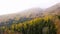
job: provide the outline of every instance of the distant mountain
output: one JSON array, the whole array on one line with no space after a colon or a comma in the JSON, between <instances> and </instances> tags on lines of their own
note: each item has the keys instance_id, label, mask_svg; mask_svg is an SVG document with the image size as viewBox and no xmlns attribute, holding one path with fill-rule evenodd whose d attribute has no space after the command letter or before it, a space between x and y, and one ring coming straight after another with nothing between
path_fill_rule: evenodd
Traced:
<instances>
[{"instance_id":1,"label":"distant mountain","mask_svg":"<svg viewBox=\"0 0 60 34\"><path fill-rule=\"evenodd\" d=\"M43 10L39 8L30 8L32 9L24 10L24 11L12 14L4 15L0 16L0 23L2 21L6 21L10 19L15 19L16 17L19 18L32 18L41 17L41 16L43 12Z\"/></svg>"},{"instance_id":2,"label":"distant mountain","mask_svg":"<svg viewBox=\"0 0 60 34\"><path fill-rule=\"evenodd\" d=\"M19 15L21 16L19 17L25 17L30 18L39 17L43 11L42 9L38 8L30 8L32 9L25 10L20 13L16 14ZM39 15L39 16L38 17L38 15Z\"/></svg>"},{"instance_id":3,"label":"distant mountain","mask_svg":"<svg viewBox=\"0 0 60 34\"><path fill-rule=\"evenodd\" d=\"M49 14L52 15L60 15L60 3L57 4L51 7L46 9L45 11L49 16Z\"/></svg>"},{"instance_id":4,"label":"distant mountain","mask_svg":"<svg viewBox=\"0 0 60 34\"><path fill-rule=\"evenodd\" d=\"M60 15L60 3L57 4L49 8L45 9L37 8L33 8L26 10L24 10L24 11L12 14L9 14L0 16L0 23L9 24L7 23L12 24L13 21L18 22L19 19L19 22L24 22L22 21L30 20L34 18L43 17L46 15Z\"/></svg>"}]
</instances>

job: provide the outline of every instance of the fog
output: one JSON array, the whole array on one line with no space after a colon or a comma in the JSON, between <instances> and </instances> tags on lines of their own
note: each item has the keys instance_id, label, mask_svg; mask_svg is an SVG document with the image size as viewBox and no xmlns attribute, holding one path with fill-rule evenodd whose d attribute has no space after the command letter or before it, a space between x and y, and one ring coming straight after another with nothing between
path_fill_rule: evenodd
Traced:
<instances>
[{"instance_id":1,"label":"fog","mask_svg":"<svg viewBox=\"0 0 60 34\"><path fill-rule=\"evenodd\" d=\"M0 15L8 14L13 13L20 12L27 9L32 8L38 7L44 9L45 9L54 5L55 4L60 2L60 0L0 0Z\"/></svg>"}]
</instances>

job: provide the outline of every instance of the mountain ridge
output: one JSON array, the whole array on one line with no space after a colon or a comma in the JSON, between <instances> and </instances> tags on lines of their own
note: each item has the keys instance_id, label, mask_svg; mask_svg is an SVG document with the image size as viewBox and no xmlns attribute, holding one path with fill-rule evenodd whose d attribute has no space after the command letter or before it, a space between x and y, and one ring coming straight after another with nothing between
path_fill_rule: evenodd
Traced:
<instances>
[{"instance_id":1,"label":"mountain ridge","mask_svg":"<svg viewBox=\"0 0 60 34\"><path fill-rule=\"evenodd\" d=\"M57 3L57 4L51 7L46 9L46 10L39 8L33 8L26 10L25 10L21 12L10 14L0 16L0 23L2 21L6 21L10 19L15 19L16 17L21 18L21 17L26 18L31 18L42 17L46 15L46 14L49 15L50 14L51 15L55 15L59 14L60 16L60 3Z\"/></svg>"}]
</instances>

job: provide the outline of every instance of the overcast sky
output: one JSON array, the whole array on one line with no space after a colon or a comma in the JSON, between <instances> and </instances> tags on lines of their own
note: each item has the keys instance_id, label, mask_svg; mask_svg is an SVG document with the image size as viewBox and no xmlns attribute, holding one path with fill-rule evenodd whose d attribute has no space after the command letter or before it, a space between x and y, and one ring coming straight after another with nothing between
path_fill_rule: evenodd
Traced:
<instances>
[{"instance_id":1,"label":"overcast sky","mask_svg":"<svg viewBox=\"0 0 60 34\"><path fill-rule=\"evenodd\" d=\"M18 11L22 12L20 11L25 10L31 8L37 7L44 8L44 9L49 7L55 4L60 2L60 0L0 0L0 15L8 14L13 13L20 12Z\"/></svg>"}]
</instances>

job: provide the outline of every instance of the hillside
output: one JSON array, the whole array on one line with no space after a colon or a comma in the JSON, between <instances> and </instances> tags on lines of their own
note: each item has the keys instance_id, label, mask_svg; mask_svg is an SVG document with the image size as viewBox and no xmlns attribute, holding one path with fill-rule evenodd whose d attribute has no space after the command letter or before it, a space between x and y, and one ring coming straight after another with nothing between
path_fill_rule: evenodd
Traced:
<instances>
[{"instance_id":1,"label":"hillside","mask_svg":"<svg viewBox=\"0 0 60 34\"><path fill-rule=\"evenodd\" d=\"M60 3L57 4L51 7L46 9L45 12L49 15L60 15Z\"/></svg>"},{"instance_id":2,"label":"hillside","mask_svg":"<svg viewBox=\"0 0 60 34\"><path fill-rule=\"evenodd\" d=\"M24 11L12 14L4 15L0 16L0 34L2 33L5 34L60 34L60 3L57 4L51 7L46 9L45 11L45 9L37 8L33 8L26 10L24 10Z\"/></svg>"},{"instance_id":3,"label":"hillside","mask_svg":"<svg viewBox=\"0 0 60 34\"><path fill-rule=\"evenodd\" d=\"M15 19L16 17L21 18L30 18L41 17L43 12L43 10L39 8L30 8L32 9L24 10L24 11L12 14L4 15L0 16L0 22L3 21L11 19Z\"/></svg>"},{"instance_id":4,"label":"hillside","mask_svg":"<svg viewBox=\"0 0 60 34\"><path fill-rule=\"evenodd\" d=\"M60 3L57 4L51 7L46 9L45 12L47 14L44 14L48 16L49 15L53 16L52 15L56 17L57 16L59 16L60 19ZM56 18L54 19L56 19L55 22L57 29L57 34L60 34L60 20Z\"/></svg>"},{"instance_id":5,"label":"hillside","mask_svg":"<svg viewBox=\"0 0 60 34\"><path fill-rule=\"evenodd\" d=\"M60 15L60 3L57 4L49 8L45 9L37 8L33 8L29 9L19 12L11 14L3 15L0 16L0 23L2 21L6 21L10 19L15 19L16 17L21 18L31 18L42 17L46 15Z\"/></svg>"}]
</instances>

